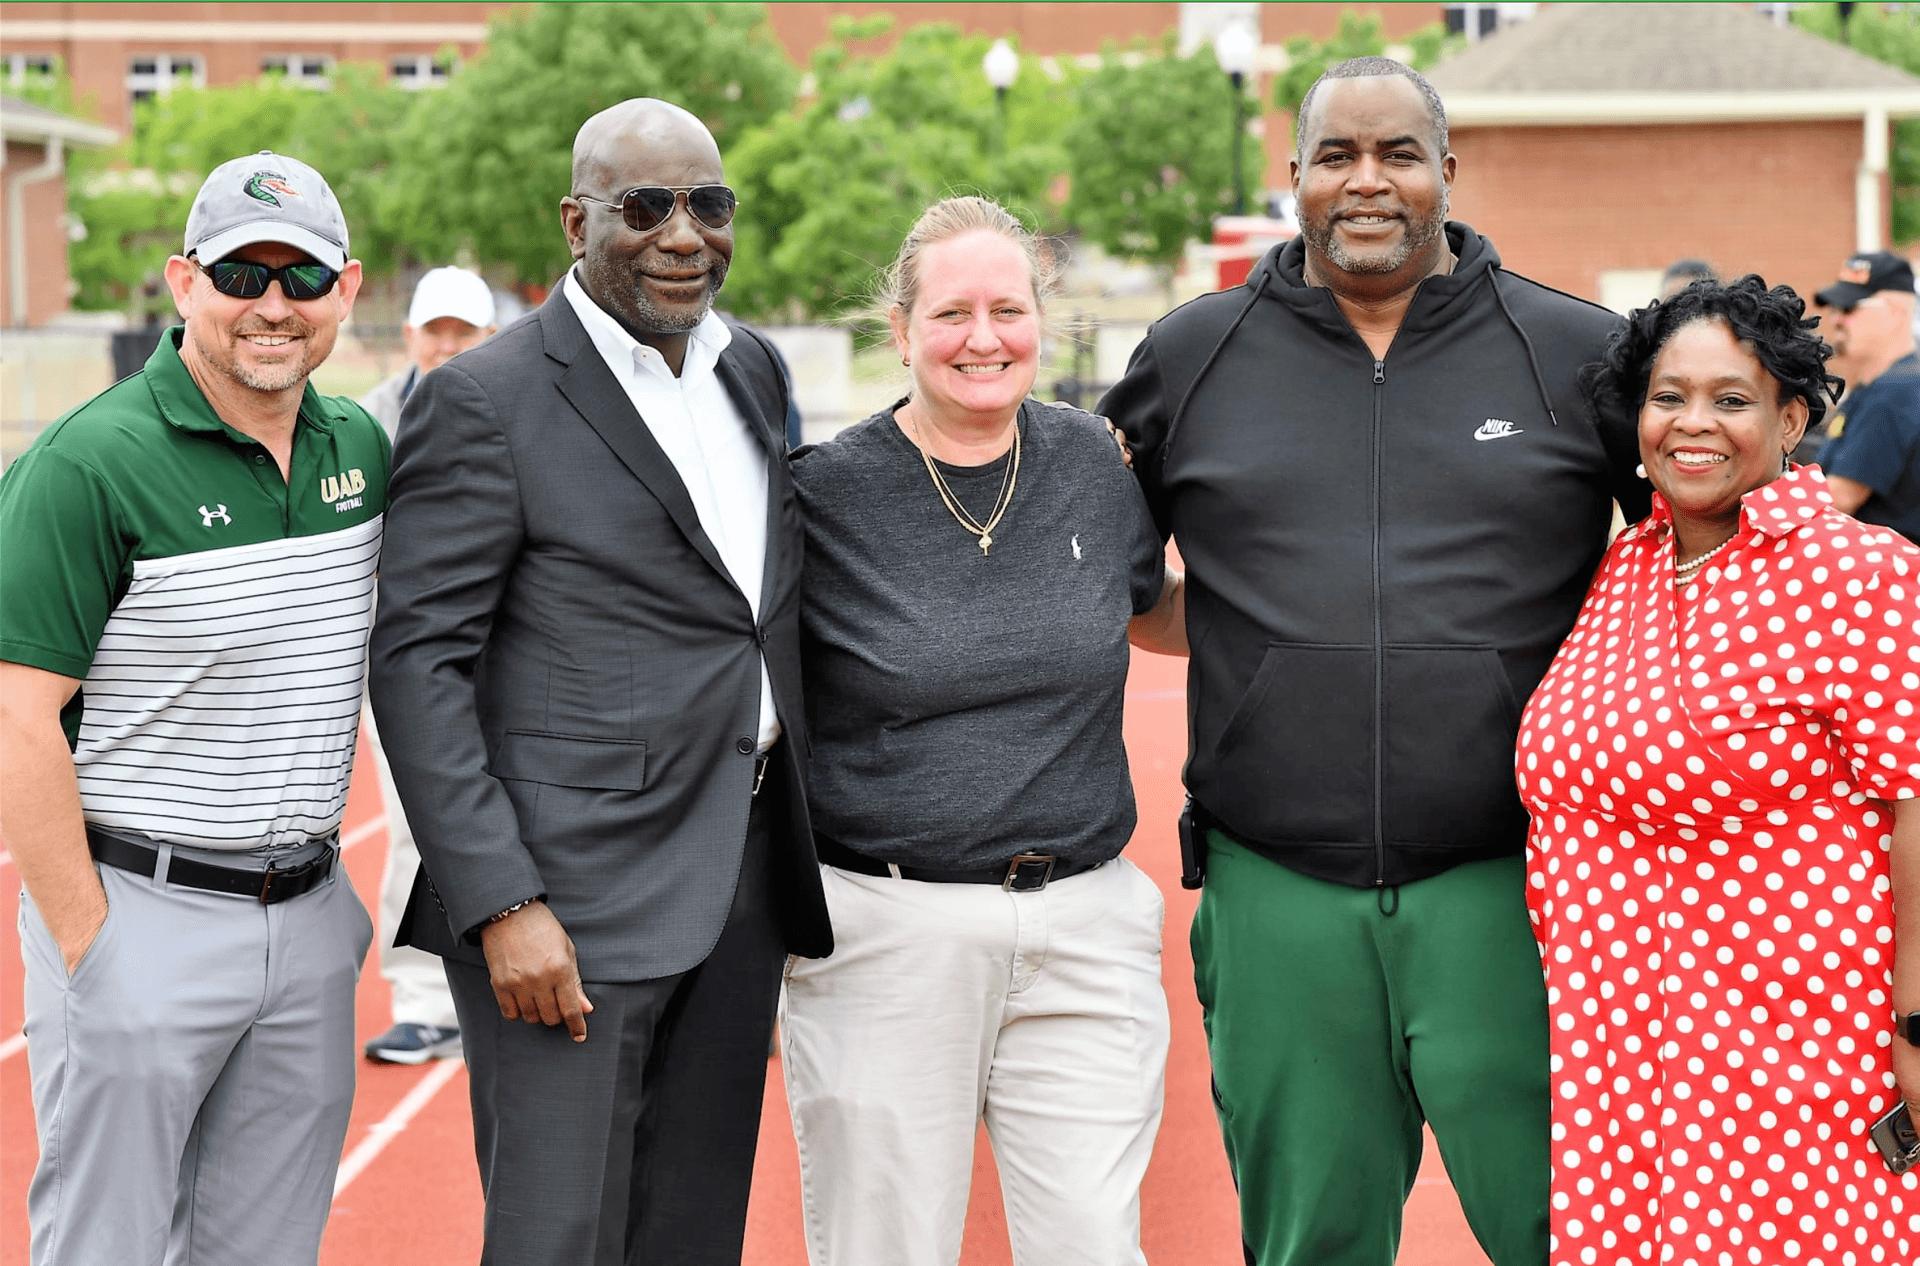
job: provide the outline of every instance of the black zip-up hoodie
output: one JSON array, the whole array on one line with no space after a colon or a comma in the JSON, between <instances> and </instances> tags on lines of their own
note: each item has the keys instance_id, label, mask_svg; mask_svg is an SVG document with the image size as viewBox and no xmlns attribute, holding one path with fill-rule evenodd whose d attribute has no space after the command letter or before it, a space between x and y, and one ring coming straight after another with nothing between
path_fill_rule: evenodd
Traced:
<instances>
[{"instance_id":1,"label":"black zip-up hoodie","mask_svg":"<svg viewBox=\"0 0 1920 1266\"><path fill-rule=\"evenodd\" d=\"M1622 323L1613 313L1502 270L1493 245L1462 223L1448 224L1455 270L1423 281L1385 358L1376 361L1325 289L1306 285L1299 239L1271 250L1242 288L1198 298L1157 321L1101 407L1134 444L1135 466L1162 534L1175 537L1187 568L1190 740L1186 785L1206 814L1233 838L1296 871L1350 886L1390 886L1434 875L1465 861L1519 853L1527 818L1514 786L1513 753L1521 709L1572 626L1604 547L1613 498L1633 522L1649 508L1631 426L1601 428L1582 401L1575 376Z\"/></svg>"}]
</instances>

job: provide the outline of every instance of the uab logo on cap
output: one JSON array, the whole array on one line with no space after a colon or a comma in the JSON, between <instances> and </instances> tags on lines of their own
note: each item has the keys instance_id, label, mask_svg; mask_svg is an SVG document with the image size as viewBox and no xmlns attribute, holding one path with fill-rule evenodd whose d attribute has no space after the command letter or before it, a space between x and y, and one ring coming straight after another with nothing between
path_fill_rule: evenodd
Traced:
<instances>
[{"instance_id":1,"label":"uab logo on cap","mask_svg":"<svg viewBox=\"0 0 1920 1266\"><path fill-rule=\"evenodd\" d=\"M286 182L287 178L279 173L268 171L259 171L252 174L242 188L247 195L270 205L278 207L282 205L275 193L297 198L303 196Z\"/></svg>"}]
</instances>

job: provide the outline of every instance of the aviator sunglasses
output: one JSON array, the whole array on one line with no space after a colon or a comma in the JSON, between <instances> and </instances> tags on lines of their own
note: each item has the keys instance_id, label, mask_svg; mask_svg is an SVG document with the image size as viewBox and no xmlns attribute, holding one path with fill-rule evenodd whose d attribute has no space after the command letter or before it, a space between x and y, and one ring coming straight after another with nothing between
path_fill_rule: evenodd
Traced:
<instances>
[{"instance_id":1,"label":"aviator sunglasses","mask_svg":"<svg viewBox=\"0 0 1920 1266\"><path fill-rule=\"evenodd\" d=\"M627 190L617 203L577 194L573 195L577 201L592 202L619 210L627 227L637 232L648 232L657 228L671 216L683 197L692 217L707 228L715 230L724 229L730 224L738 205L738 198L732 189L724 185L711 184L685 187L643 186Z\"/></svg>"},{"instance_id":2,"label":"aviator sunglasses","mask_svg":"<svg viewBox=\"0 0 1920 1266\"><path fill-rule=\"evenodd\" d=\"M270 282L278 279L286 299L302 301L320 298L332 290L341 273L315 262L295 263L276 268L255 262L236 260L220 260L208 266L195 259L194 264L208 276L217 291L228 296L243 299L254 299L264 295Z\"/></svg>"}]
</instances>

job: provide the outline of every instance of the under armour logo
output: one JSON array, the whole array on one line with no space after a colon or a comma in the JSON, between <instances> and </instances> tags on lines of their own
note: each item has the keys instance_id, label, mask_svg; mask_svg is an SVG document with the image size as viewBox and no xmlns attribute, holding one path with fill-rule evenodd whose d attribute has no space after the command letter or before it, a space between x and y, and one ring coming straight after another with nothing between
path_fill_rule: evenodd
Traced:
<instances>
[{"instance_id":1,"label":"under armour logo","mask_svg":"<svg viewBox=\"0 0 1920 1266\"><path fill-rule=\"evenodd\" d=\"M1509 420L1489 418L1474 433L1474 440L1485 441L1524 433L1523 429L1518 427Z\"/></svg>"},{"instance_id":2,"label":"under armour logo","mask_svg":"<svg viewBox=\"0 0 1920 1266\"><path fill-rule=\"evenodd\" d=\"M198 511L202 517L204 527L211 527L216 518L226 525L230 525L232 521L226 505L222 503L217 505L215 509L209 510L204 504L198 507Z\"/></svg>"}]
</instances>

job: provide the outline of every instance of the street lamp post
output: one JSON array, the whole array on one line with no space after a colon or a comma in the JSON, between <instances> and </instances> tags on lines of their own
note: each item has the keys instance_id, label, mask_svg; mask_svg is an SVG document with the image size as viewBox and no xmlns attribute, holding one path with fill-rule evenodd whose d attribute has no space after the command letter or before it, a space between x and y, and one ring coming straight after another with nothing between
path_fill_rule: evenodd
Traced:
<instances>
[{"instance_id":1,"label":"street lamp post","mask_svg":"<svg viewBox=\"0 0 1920 1266\"><path fill-rule=\"evenodd\" d=\"M1246 191L1243 164L1244 122L1242 116L1244 89L1247 77L1253 69L1258 47L1257 36L1242 23L1237 21L1226 25L1215 38L1216 58L1221 68L1228 75L1232 89L1232 140L1231 157L1235 215L1244 215L1246 211Z\"/></svg>"},{"instance_id":2,"label":"street lamp post","mask_svg":"<svg viewBox=\"0 0 1920 1266\"><path fill-rule=\"evenodd\" d=\"M995 91L1000 135L1000 145L1004 150L1006 139L1006 93L1017 79L1020 69L1020 58L1005 38L998 38L992 44L983 59L982 68L986 78Z\"/></svg>"}]
</instances>

